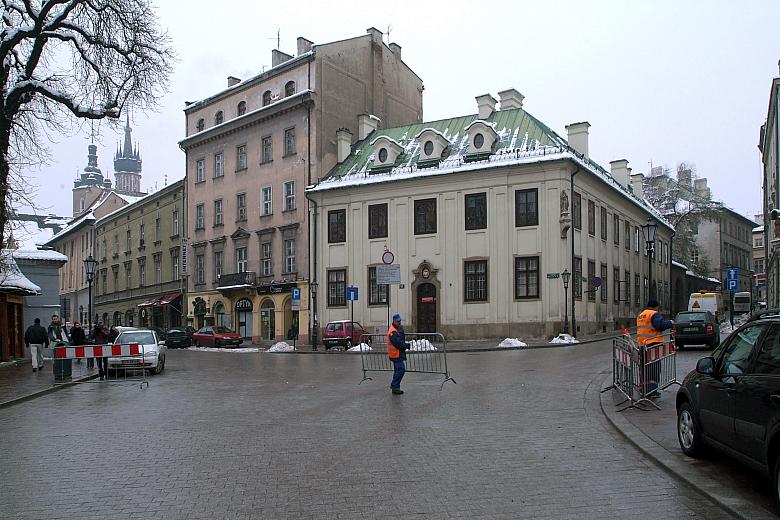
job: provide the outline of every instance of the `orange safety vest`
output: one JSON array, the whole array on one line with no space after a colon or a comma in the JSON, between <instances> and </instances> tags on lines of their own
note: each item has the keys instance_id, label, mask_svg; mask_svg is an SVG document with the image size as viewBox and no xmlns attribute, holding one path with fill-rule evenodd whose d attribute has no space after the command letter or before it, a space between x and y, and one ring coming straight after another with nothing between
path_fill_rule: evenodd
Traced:
<instances>
[{"instance_id":1,"label":"orange safety vest","mask_svg":"<svg viewBox=\"0 0 780 520\"><path fill-rule=\"evenodd\" d=\"M386 335L387 339L386 346L387 344L387 351L389 359L400 359L400 350L395 347L392 343L390 339L393 333L397 332L397 330L392 323Z\"/></svg>"},{"instance_id":2,"label":"orange safety vest","mask_svg":"<svg viewBox=\"0 0 780 520\"><path fill-rule=\"evenodd\" d=\"M652 319L658 311L652 310L643 310L637 317L637 341L640 347L645 346L650 343L656 343L663 342L663 336L652 326Z\"/></svg>"}]
</instances>

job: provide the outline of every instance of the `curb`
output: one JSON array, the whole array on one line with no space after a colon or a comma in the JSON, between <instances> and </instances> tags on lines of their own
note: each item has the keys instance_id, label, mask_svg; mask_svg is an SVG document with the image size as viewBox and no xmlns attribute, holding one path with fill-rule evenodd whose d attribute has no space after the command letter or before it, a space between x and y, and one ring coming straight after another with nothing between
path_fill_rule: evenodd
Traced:
<instances>
[{"instance_id":1,"label":"curb","mask_svg":"<svg viewBox=\"0 0 780 520\"><path fill-rule=\"evenodd\" d=\"M6 408L18 404L35 399L42 396L76 385L76 384L84 382L97 378L99 374L93 374L70 382L57 385L53 385L44 389L19 397L5 401L0 402L0 409Z\"/></svg>"},{"instance_id":2,"label":"curb","mask_svg":"<svg viewBox=\"0 0 780 520\"><path fill-rule=\"evenodd\" d=\"M732 495L730 489L707 476L687 463L686 459L672 453L653 440L614 409L614 405L611 401L611 392L606 392L599 395L600 407L604 415L613 427L634 446L673 477L681 481L711 500L717 505L735 517L745 520L768 519L777 520L777 516L747 500ZM611 372L604 380L602 388L610 386L612 382Z\"/></svg>"}]
</instances>

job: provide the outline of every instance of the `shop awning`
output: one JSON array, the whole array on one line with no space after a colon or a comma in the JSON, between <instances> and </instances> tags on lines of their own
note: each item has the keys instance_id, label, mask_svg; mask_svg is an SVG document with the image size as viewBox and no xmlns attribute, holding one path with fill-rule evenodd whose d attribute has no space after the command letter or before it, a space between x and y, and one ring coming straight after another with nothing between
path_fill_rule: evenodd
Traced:
<instances>
[{"instance_id":1,"label":"shop awning","mask_svg":"<svg viewBox=\"0 0 780 520\"><path fill-rule=\"evenodd\" d=\"M156 304L159 300L159 298L155 297L149 299L138 305L138 307L143 307L152 306Z\"/></svg>"},{"instance_id":2,"label":"shop awning","mask_svg":"<svg viewBox=\"0 0 780 520\"><path fill-rule=\"evenodd\" d=\"M171 303L177 299L178 298L182 296L182 294L180 293L173 293L162 297L158 299L157 305L167 305Z\"/></svg>"}]
</instances>

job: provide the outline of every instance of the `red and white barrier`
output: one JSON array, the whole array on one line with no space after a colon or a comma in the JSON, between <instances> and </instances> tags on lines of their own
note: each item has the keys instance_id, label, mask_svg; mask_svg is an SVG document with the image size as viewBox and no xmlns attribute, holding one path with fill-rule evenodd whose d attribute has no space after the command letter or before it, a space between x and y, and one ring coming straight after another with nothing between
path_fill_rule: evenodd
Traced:
<instances>
[{"instance_id":1,"label":"red and white barrier","mask_svg":"<svg viewBox=\"0 0 780 520\"><path fill-rule=\"evenodd\" d=\"M54 359L71 359L94 358L110 357L139 356L143 354L143 349L138 343L133 344L119 345L120 344L109 345L54 347Z\"/></svg>"},{"instance_id":2,"label":"red and white barrier","mask_svg":"<svg viewBox=\"0 0 780 520\"><path fill-rule=\"evenodd\" d=\"M648 346L646 348L646 362L656 361L664 357L672 355L676 350L672 342L668 342L670 343L666 343Z\"/></svg>"}]
</instances>

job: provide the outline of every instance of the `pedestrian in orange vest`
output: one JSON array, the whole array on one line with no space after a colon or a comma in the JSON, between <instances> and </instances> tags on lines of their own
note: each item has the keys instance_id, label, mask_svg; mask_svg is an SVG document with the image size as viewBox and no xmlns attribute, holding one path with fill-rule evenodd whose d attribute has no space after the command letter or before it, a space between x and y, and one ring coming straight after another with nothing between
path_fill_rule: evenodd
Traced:
<instances>
[{"instance_id":1,"label":"pedestrian in orange vest","mask_svg":"<svg viewBox=\"0 0 780 520\"><path fill-rule=\"evenodd\" d=\"M659 303L655 300L649 300L645 309L639 313L636 320L637 326L637 342L639 346L641 363L643 371L643 380L646 394L650 397L658 397L657 384L658 378L660 374L660 369L655 362L645 370L646 364L646 352L647 348L663 343L663 331L671 328L674 324L674 320L665 320L658 311Z\"/></svg>"},{"instance_id":2,"label":"pedestrian in orange vest","mask_svg":"<svg viewBox=\"0 0 780 520\"><path fill-rule=\"evenodd\" d=\"M400 314L394 314L392 323L387 332L387 350L388 356L394 367L393 376L390 387L393 394L399 395L404 393L400 388L401 381L405 373L405 367L406 351L410 346L405 340L405 332L401 323L402 319Z\"/></svg>"}]
</instances>

